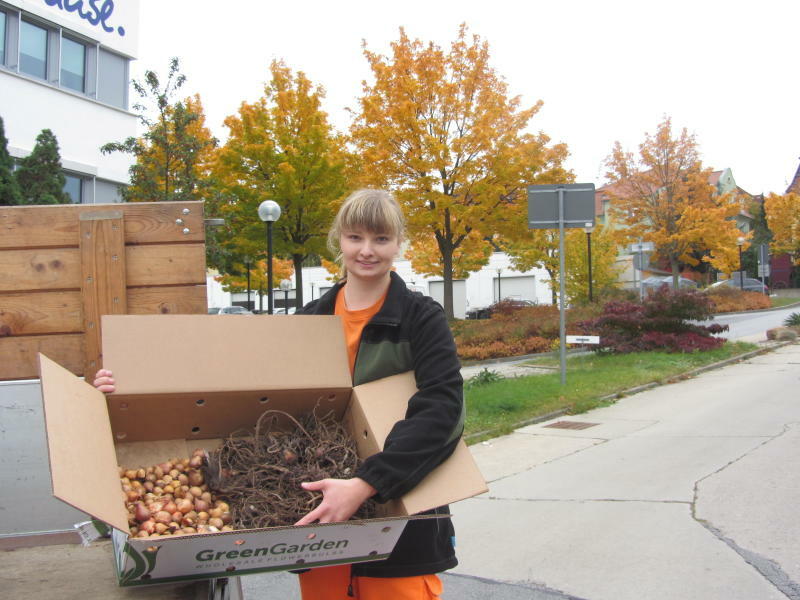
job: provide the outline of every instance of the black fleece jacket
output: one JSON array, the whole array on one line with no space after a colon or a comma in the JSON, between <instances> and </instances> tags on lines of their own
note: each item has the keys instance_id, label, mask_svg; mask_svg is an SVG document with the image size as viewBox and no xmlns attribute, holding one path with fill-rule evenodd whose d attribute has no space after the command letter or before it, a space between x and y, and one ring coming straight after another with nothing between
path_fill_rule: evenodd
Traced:
<instances>
[{"instance_id":1,"label":"black fleece jacket","mask_svg":"<svg viewBox=\"0 0 800 600\"><path fill-rule=\"evenodd\" d=\"M453 452L463 431L464 416L463 383L453 338L441 306L430 298L409 290L397 273L391 272L390 286L383 306L364 328L354 367L354 385L413 370L418 390L409 400L405 418L397 423L388 435L383 451L368 458L355 474L377 489L376 500L383 502L400 497L416 486L421 480ZM449 518L410 520L388 560L353 565L353 574L374 577L406 577L439 572L456 566L453 528ZM344 284L339 283L320 298L307 304L299 314L334 314L336 296ZM447 514L447 506L430 511Z\"/></svg>"}]
</instances>

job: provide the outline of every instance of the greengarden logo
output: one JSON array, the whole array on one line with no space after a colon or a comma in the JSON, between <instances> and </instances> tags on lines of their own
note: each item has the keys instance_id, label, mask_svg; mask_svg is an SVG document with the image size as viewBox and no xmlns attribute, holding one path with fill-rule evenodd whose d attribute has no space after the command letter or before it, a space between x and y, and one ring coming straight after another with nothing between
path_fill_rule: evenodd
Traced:
<instances>
[{"instance_id":1,"label":"greengarden logo","mask_svg":"<svg viewBox=\"0 0 800 600\"><path fill-rule=\"evenodd\" d=\"M101 0L44 0L45 4L51 7L56 7L66 12L75 13L93 26L101 26L103 30L110 33L115 31L114 27L108 24L108 20L113 14L115 7L114 0L103 0L101 5ZM125 31L124 27L120 26L115 29L121 37L125 36Z\"/></svg>"},{"instance_id":2,"label":"greengarden logo","mask_svg":"<svg viewBox=\"0 0 800 600\"><path fill-rule=\"evenodd\" d=\"M271 555L283 555L322 550L329 550L333 549L346 548L349 542L348 540L330 541L321 540L317 542L298 545L291 545L284 543L278 543L271 546L254 549L235 550L225 551L216 551L212 549L208 549L198 552L195 558L198 562L213 561L218 561L223 559L227 559L231 560L235 559Z\"/></svg>"}]
</instances>

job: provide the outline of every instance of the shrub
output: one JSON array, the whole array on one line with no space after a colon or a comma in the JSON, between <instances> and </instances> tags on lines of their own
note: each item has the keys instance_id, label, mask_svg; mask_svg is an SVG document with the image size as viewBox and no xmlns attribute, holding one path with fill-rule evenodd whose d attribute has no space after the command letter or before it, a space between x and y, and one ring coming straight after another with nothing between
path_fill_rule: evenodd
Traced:
<instances>
[{"instance_id":1,"label":"shrub","mask_svg":"<svg viewBox=\"0 0 800 600\"><path fill-rule=\"evenodd\" d=\"M784 321L784 325L788 327L796 327L800 326L800 313L791 313Z\"/></svg>"},{"instance_id":2,"label":"shrub","mask_svg":"<svg viewBox=\"0 0 800 600\"><path fill-rule=\"evenodd\" d=\"M771 303L768 297L760 292L744 291L738 288L730 286L719 286L712 289L708 288L704 294L711 300L715 313L733 312L737 312L762 309L771 307Z\"/></svg>"},{"instance_id":3,"label":"shrub","mask_svg":"<svg viewBox=\"0 0 800 600\"><path fill-rule=\"evenodd\" d=\"M715 348L723 345L724 339L711 336L728 329L727 325L723 326L716 324L705 326L690 322L711 319L713 305L707 296L692 290L674 290L665 285L646 297L643 303L627 301L611 301L604 306L602 314L597 318L584 321L580 325L584 332L600 336L600 343L594 350L602 352L626 353L639 351L658 350L673 352L690 352Z\"/></svg>"}]
</instances>

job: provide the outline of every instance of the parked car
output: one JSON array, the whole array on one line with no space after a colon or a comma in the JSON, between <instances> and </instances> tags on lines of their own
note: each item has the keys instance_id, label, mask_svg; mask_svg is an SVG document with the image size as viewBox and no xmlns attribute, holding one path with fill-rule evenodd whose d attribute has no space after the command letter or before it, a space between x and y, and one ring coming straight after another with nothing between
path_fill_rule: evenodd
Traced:
<instances>
[{"instance_id":1,"label":"parked car","mask_svg":"<svg viewBox=\"0 0 800 600\"><path fill-rule=\"evenodd\" d=\"M645 278L641 283L646 291L655 291L663 285L666 285L671 288L673 287L673 277L669 275L667 276L653 276ZM682 277L679 278L679 289L692 289L697 287L697 283L690 279Z\"/></svg>"},{"instance_id":2,"label":"parked car","mask_svg":"<svg viewBox=\"0 0 800 600\"><path fill-rule=\"evenodd\" d=\"M742 288L746 291L752 291L769 294L769 288L758 279L744 277ZM740 287L739 278L732 278L716 282L709 287L708 290L724 286L738 288Z\"/></svg>"},{"instance_id":3,"label":"parked car","mask_svg":"<svg viewBox=\"0 0 800 600\"><path fill-rule=\"evenodd\" d=\"M515 310L532 306L536 306L535 302L528 300L516 298L506 298L489 306L473 308L466 311L465 317L468 319L485 319L490 318L493 313L498 312L512 312Z\"/></svg>"},{"instance_id":4,"label":"parked car","mask_svg":"<svg viewBox=\"0 0 800 600\"><path fill-rule=\"evenodd\" d=\"M208 310L208 314L211 315L215 315L220 313L218 312L222 309L219 307L209 307Z\"/></svg>"},{"instance_id":5,"label":"parked car","mask_svg":"<svg viewBox=\"0 0 800 600\"><path fill-rule=\"evenodd\" d=\"M274 309L273 314L286 314L286 310L283 308L278 308ZM295 314L296 310L296 307L289 307L289 315Z\"/></svg>"},{"instance_id":6,"label":"parked car","mask_svg":"<svg viewBox=\"0 0 800 600\"><path fill-rule=\"evenodd\" d=\"M240 306L228 306L220 309L217 314L224 315L249 315L254 313L245 308Z\"/></svg>"}]
</instances>

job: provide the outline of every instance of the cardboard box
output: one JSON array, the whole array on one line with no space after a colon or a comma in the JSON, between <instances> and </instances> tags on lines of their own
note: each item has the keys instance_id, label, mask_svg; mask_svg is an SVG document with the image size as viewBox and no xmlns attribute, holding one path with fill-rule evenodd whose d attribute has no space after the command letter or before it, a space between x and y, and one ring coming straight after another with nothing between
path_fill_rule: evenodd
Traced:
<instances>
[{"instance_id":1,"label":"cardboard box","mask_svg":"<svg viewBox=\"0 0 800 600\"><path fill-rule=\"evenodd\" d=\"M417 513L483 493L487 488L463 440L453 455L404 497L386 504L381 518L301 527L278 527L209 534L140 539L128 537L127 513L121 494L118 466L130 468L156 464L172 457L188 457L196 447L214 448L225 437L238 429L252 429L259 415L268 409L278 409L299 417L319 404L343 418L364 457L380 450L393 424L404 417L408 399L416 390L412 372L394 376L352 388L343 334L338 316L224 316L192 315L120 316L102 317L104 365L114 373L117 391L107 397L45 356L39 357L54 496L112 526L119 584L126 586L241 575L248 573L386 559L409 519L430 518Z\"/></svg>"}]
</instances>

